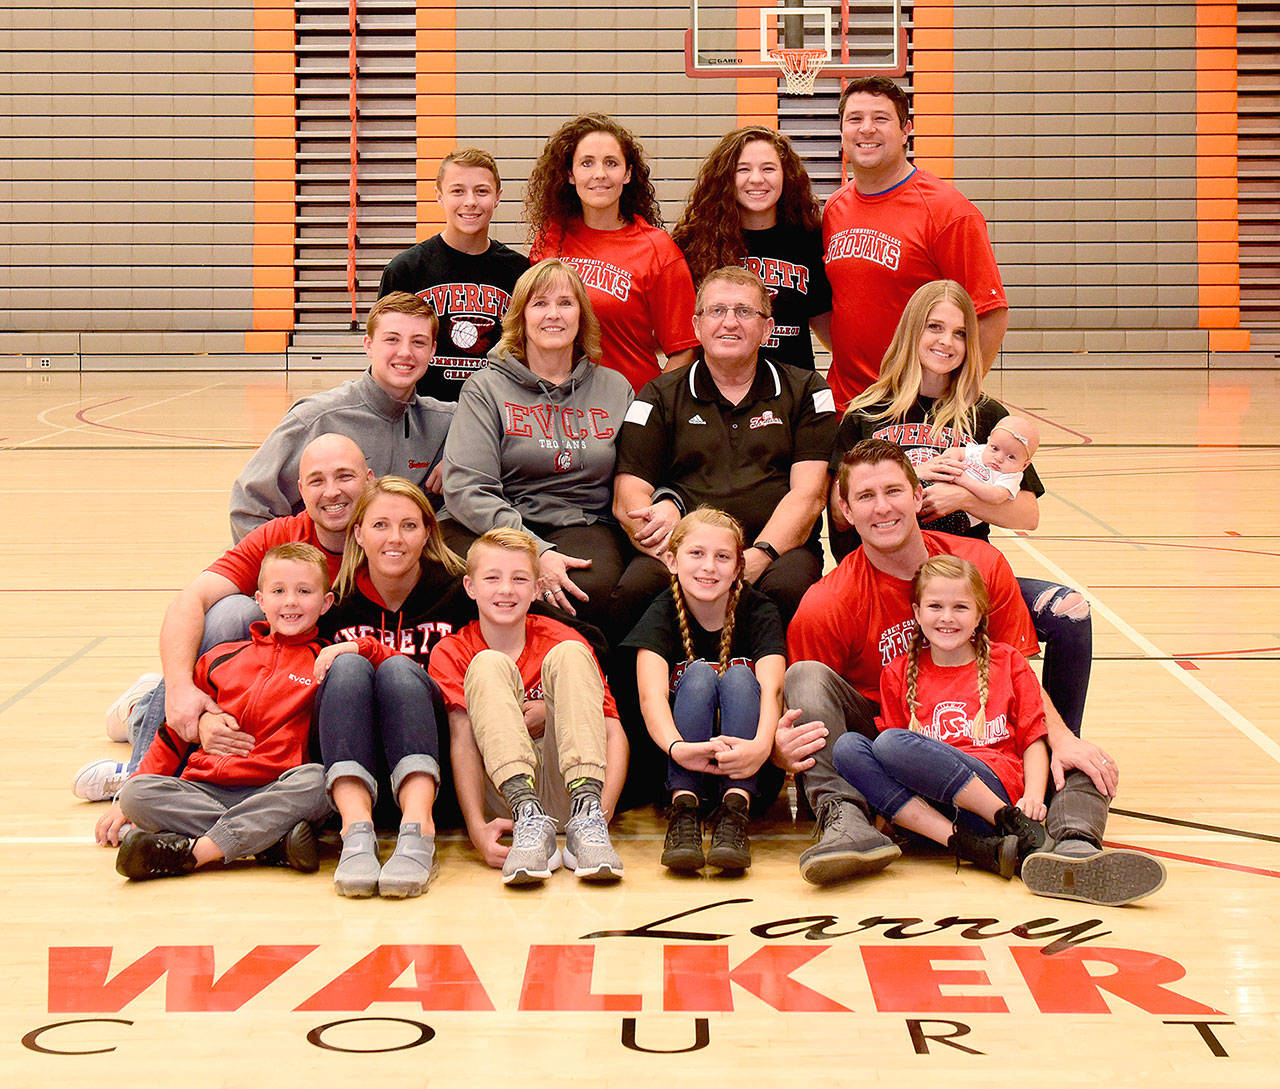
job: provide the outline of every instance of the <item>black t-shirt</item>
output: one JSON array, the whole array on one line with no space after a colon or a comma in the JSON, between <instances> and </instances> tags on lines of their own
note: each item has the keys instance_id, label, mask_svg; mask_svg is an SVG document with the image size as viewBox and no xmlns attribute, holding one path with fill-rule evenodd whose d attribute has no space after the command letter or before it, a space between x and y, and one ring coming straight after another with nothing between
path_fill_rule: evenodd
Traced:
<instances>
[{"instance_id":1,"label":"black t-shirt","mask_svg":"<svg viewBox=\"0 0 1280 1089\"><path fill-rule=\"evenodd\" d=\"M762 350L775 360L806 370L813 370L815 366L809 319L832 309L831 289L825 271L821 230L807 231L780 226L762 230L743 230L743 236L749 254L743 264L757 274L770 292L775 328L770 338L762 344Z\"/></svg>"},{"instance_id":2,"label":"black t-shirt","mask_svg":"<svg viewBox=\"0 0 1280 1089\"><path fill-rule=\"evenodd\" d=\"M919 465L948 449L974 442L985 443L996 423L1009 413L1000 403L984 395L975 406L974 434L957 436L949 428L937 433L927 420L935 399L921 396L903 419L898 421L870 419L879 406L846 414L840 423L829 468L835 474L845 453L862 439L877 438L896 443L905 450L913 465ZM988 540L990 526L983 521L971 526L964 510L955 512L921 525L929 530ZM838 561L859 546L862 540L851 526L847 531L834 531L829 535L832 552ZM1046 491L1033 465L1029 463L1023 473L1021 489L1030 491L1038 498Z\"/></svg>"},{"instance_id":3,"label":"black t-shirt","mask_svg":"<svg viewBox=\"0 0 1280 1089\"><path fill-rule=\"evenodd\" d=\"M719 663L721 630L710 632L700 626L692 615L688 614L689 627L695 658L687 659L681 638L672 589L667 589L657 597L621 645L628 647L651 650L671 666L670 685L672 692L689 661L703 660L715 664ZM770 655L785 655L785 642L780 616L776 607L767 596L748 586L743 588L735 612L735 624L730 650L731 664L742 663L754 667L757 660Z\"/></svg>"},{"instance_id":4,"label":"black t-shirt","mask_svg":"<svg viewBox=\"0 0 1280 1089\"><path fill-rule=\"evenodd\" d=\"M461 385L472 372L485 365L485 357L501 337L501 320L507 309L516 280L530 267L527 257L492 239L485 253L474 255L455 250L439 234L397 255L385 267L379 287L378 298L395 291L408 291L431 303L441 322L434 359L417 386L417 393L456 403Z\"/></svg>"}]
</instances>

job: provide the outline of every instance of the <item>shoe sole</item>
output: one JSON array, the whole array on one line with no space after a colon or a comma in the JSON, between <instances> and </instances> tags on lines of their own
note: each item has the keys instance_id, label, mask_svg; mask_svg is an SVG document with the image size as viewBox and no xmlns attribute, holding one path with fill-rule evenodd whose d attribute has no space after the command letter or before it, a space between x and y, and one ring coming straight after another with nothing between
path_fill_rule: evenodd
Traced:
<instances>
[{"instance_id":1,"label":"shoe sole","mask_svg":"<svg viewBox=\"0 0 1280 1089\"><path fill-rule=\"evenodd\" d=\"M364 881L356 882L352 881L340 882L335 880L334 885L336 893L344 898L361 899L374 897L378 890L378 880L376 876L372 881Z\"/></svg>"},{"instance_id":2,"label":"shoe sole","mask_svg":"<svg viewBox=\"0 0 1280 1089\"><path fill-rule=\"evenodd\" d=\"M848 850L827 852L816 858L801 857L800 872L805 881L815 885L825 885L879 871L901 856L901 850L896 844L888 843L881 847L864 851Z\"/></svg>"},{"instance_id":3,"label":"shoe sole","mask_svg":"<svg viewBox=\"0 0 1280 1089\"><path fill-rule=\"evenodd\" d=\"M722 871L735 872L741 872L750 868L752 860L749 852L744 853L733 850L726 850L718 852L714 847L707 853L707 865Z\"/></svg>"},{"instance_id":4,"label":"shoe sole","mask_svg":"<svg viewBox=\"0 0 1280 1089\"><path fill-rule=\"evenodd\" d=\"M1108 850L1081 858L1045 852L1030 855L1023 864L1022 879L1027 889L1036 895L1080 901L1102 906L1123 906L1151 895L1162 887L1166 878L1164 867L1157 859L1137 851Z\"/></svg>"},{"instance_id":5,"label":"shoe sole","mask_svg":"<svg viewBox=\"0 0 1280 1089\"><path fill-rule=\"evenodd\" d=\"M706 859L700 848L695 855L691 850L683 853L678 850L663 853L660 861L662 866L673 871L683 873L692 873L700 870L706 865Z\"/></svg>"},{"instance_id":6,"label":"shoe sole","mask_svg":"<svg viewBox=\"0 0 1280 1089\"><path fill-rule=\"evenodd\" d=\"M502 884L507 885L518 886L539 883L549 879L554 871L561 867L561 852L558 848L552 855L545 870L533 870L526 867L521 867L508 874L504 872L502 876Z\"/></svg>"},{"instance_id":7,"label":"shoe sole","mask_svg":"<svg viewBox=\"0 0 1280 1089\"><path fill-rule=\"evenodd\" d=\"M616 866L609 862L602 862L591 868L579 867L576 856L566 847L562 851L563 862L566 868L571 869L579 880L598 882L606 882L620 880L623 876L623 869L620 861Z\"/></svg>"},{"instance_id":8,"label":"shoe sole","mask_svg":"<svg viewBox=\"0 0 1280 1089\"><path fill-rule=\"evenodd\" d=\"M393 881L384 881L380 875L377 888L378 893L382 898L397 899L411 898L419 896L425 893L438 873L439 867L438 860L433 857L431 869L425 880L399 882Z\"/></svg>"}]
</instances>

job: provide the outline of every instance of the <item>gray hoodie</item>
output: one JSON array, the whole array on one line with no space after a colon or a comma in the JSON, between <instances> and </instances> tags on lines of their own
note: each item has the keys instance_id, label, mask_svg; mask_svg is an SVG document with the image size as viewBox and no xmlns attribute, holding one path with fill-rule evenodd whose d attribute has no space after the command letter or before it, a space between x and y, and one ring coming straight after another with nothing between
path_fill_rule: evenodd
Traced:
<instances>
[{"instance_id":1,"label":"gray hoodie","mask_svg":"<svg viewBox=\"0 0 1280 1089\"><path fill-rule=\"evenodd\" d=\"M440 457L454 408L452 404L415 395L409 403L400 402L379 386L368 371L359 377L296 402L246 465L231 492L231 524L233 539L237 542L256 526L271 519L299 512L303 506L298 484L300 456L305 446L314 438L327 433L343 434L357 443L376 477L395 473L421 486Z\"/></svg>"},{"instance_id":2,"label":"gray hoodie","mask_svg":"<svg viewBox=\"0 0 1280 1089\"><path fill-rule=\"evenodd\" d=\"M475 534L497 527L521 528L536 536L540 551L550 547L539 531L610 520L616 439L634 390L621 374L581 358L566 381L551 387L512 355L495 351L489 354L489 366L471 374L462 387L454 424L445 445L443 468L444 501L449 515Z\"/></svg>"}]
</instances>

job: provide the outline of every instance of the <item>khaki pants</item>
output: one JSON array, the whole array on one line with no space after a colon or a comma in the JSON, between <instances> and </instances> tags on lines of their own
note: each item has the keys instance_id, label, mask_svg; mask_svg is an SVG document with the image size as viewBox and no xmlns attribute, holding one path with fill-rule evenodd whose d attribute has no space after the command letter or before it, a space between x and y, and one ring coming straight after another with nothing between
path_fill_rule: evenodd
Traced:
<instances>
[{"instance_id":1,"label":"khaki pants","mask_svg":"<svg viewBox=\"0 0 1280 1089\"><path fill-rule=\"evenodd\" d=\"M587 647L571 640L554 647L543 660L541 677L547 714L544 736L537 743L530 736L523 717L524 685L515 662L503 652L485 649L474 657L464 677L464 694L474 737L493 788L515 775L531 775L543 809L562 823L569 815L567 783L586 776L603 781L605 774L606 737L603 711L604 689L596 661ZM498 790L486 791L485 807L488 813L506 813L507 807Z\"/></svg>"}]
</instances>

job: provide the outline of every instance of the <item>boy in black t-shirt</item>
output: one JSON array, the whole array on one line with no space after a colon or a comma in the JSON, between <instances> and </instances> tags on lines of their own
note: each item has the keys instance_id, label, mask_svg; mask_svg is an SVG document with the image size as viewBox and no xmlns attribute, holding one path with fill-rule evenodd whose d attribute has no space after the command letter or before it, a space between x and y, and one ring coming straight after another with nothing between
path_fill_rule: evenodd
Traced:
<instances>
[{"instance_id":1,"label":"boy in black t-shirt","mask_svg":"<svg viewBox=\"0 0 1280 1089\"><path fill-rule=\"evenodd\" d=\"M473 371L485 365L486 353L496 345L515 281L530 266L526 257L489 237L489 226L502 192L496 161L487 153L474 147L451 152L442 162L437 177L437 199L444 210L446 226L442 232L397 255L387 265L380 280L379 298L396 290L416 294L431 304L440 321L435 357L417 386L417 393L456 403L461 385Z\"/></svg>"}]
</instances>

